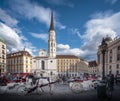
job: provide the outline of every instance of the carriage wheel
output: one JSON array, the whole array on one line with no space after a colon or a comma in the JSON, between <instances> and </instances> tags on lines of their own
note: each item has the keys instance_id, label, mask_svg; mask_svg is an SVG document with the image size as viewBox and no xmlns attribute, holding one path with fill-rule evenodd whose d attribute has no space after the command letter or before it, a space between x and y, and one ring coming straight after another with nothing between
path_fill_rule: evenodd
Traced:
<instances>
[{"instance_id":1,"label":"carriage wheel","mask_svg":"<svg viewBox=\"0 0 120 101\"><path fill-rule=\"evenodd\" d=\"M83 85L80 83L73 83L71 87L71 90L75 93L79 93L83 91Z\"/></svg>"},{"instance_id":2,"label":"carriage wheel","mask_svg":"<svg viewBox=\"0 0 120 101\"><path fill-rule=\"evenodd\" d=\"M27 87L23 85L21 87L20 85L17 89L17 94L19 95L23 95L27 94Z\"/></svg>"}]
</instances>

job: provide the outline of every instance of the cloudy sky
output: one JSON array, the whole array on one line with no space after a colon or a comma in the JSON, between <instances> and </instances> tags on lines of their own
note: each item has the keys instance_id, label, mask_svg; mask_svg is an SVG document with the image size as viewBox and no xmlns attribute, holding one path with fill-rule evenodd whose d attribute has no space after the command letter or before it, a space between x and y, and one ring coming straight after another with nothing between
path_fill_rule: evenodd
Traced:
<instances>
[{"instance_id":1,"label":"cloudy sky","mask_svg":"<svg viewBox=\"0 0 120 101\"><path fill-rule=\"evenodd\" d=\"M57 47L57 54L71 54L76 55L90 61L90 60L94 60L97 59L97 54L96 56L98 46L100 43L103 37L109 36L113 38L113 39L116 37L120 37L120 0L0 0L0 38L1 38L6 42L7 46L7 52L13 52L25 49L31 53L34 56L38 55L38 51L43 48L47 51L48 49L48 33L50 22L50 15L52 10L54 13L54 18L56 35Z\"/></svg>"}]
</instances>

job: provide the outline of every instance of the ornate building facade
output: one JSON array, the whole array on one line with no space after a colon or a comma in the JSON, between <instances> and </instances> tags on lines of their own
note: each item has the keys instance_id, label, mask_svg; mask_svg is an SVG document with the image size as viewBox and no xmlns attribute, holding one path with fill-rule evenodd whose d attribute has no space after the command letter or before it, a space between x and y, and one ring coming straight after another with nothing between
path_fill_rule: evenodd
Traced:
<instances>
[{"instance_id":1,"label":"ornate building facade","mask_svg":"<svg viewBox=\"0 0 120 101\"><path fill-rule=\"evenodd\" d=\"M12 73L30 73L31 72L32 64L32 56L29 54L30 53L24 50L22 51L21 51L13 53L7 54L7 72Z\"/></svg>"},{"instance_id":2,"label":"ornate building facade","mask_svg":"<svg viewBox=\"0 0 120 101\"><path fill-rule=\"evenodd\" d=\"M89 67L88 70L90 74L98 74L99 70L98 69L98 64L95 60L93 61L87 62L89 63Z\"/></svg>"},{"instance_id":3,"label":"ornate building facade","mask_svg":"<svg viewBox=\"0 0 120 101\"><path fill-rule=\"evenodd\" d=\"M56 56L57 66L57 71L60 77L61 76L77 76L78 75L77 73L78 71L78 67L77 69L78 66L77 65L80 61L80 60L77 56L71 55L58 55Z\"/></svg>"},{"instance_id":4,"label":"ornate building facade","mask_svg":"<svg viewBox=\"0 0 120 101\"><path fill-rule=\"evenodd\" d=\"M120 38L114 39L113 41L110 37L106 37L104 40L107 45L105 51L106 49L105 54L105 75L109 74L110 72L114 74L114 75L119 74L120 74ZM98 53L97 51L98 59L98 66L100 75L101 75L103 71L102 66L103 68L103 56L101 50L102 50L102 46L101 44L98 48Z\"/></svg>"},{"instance_id":5,"label":"ornate building facade","mask_svg":"<svg viewBox=\"0 0 120 101\"><path fill-rule=\"evenodd\" d=\"M6 72L6 46L5 42L1 39L0 40L0 74Z\"/></svg>"}]
</instances>

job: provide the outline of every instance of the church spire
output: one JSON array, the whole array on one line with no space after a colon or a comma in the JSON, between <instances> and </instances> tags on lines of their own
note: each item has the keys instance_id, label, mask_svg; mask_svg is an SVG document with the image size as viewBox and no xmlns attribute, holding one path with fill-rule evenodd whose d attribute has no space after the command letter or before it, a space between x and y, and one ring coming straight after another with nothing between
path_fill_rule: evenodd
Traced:
<instances>
[{"instance_id":1,"label":"church spire","mask_svg":"<svg viewBox=\"0 0 120 101\"><path fill-rule=\"evenodd\" d=\"M53 10L51 13L51 18L50 27L49 31L52 30L54 30L54 23L53 14Z\"/></svg>"}]
</instances>

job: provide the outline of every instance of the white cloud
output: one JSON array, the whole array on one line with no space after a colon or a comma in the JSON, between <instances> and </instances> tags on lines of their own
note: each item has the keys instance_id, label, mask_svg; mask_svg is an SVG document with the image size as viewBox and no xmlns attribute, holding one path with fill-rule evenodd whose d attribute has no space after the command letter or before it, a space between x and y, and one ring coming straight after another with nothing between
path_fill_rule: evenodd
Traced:
<instances>
[{"instance_id":1,"label":"white cloud","mask_svg":"<svg viewBox=\"0 0 120 101\"><path fill-rule=\"evenodd\" d=\"M50 4L55 5L61 5L70 7L74 7L74 4L67 0L44 0Z\"/></svg>"},{"instance_id":2,"label":"white cloud","mask_svg":"<svg viewBox=\"0 0 120 101\"><path fill-rule=\"evenodd\" d=\"M71 54L79 56L85 58L83 59L91 60L96 59L97 55L98 44L99 46L101 42L103 37L109 36L113 39L117 36L119 36L120 38L120 22L119 24L120 18L120 12L114 13L115 14L107 12L105 13L101 13L95 14L95 16L92 15L92 17L85 25L86 31L82 34L80 33L80 29L78 28L71 29L71 33L77 35L81 40L82 42L83 40L83 45L80 46L80 48L71 48L68 44L69 48L64 50L58 51L58 54Z\"/></svg>"},{"instance_id":3,"label":"white cloud","mask_svg":"<svg viewBox=\"0 0 120 101\"><path fill-rule=\"evenodd\" d=\"M71 48L70 47L67 43L66 45L61 44L57 44L57 50L59 51L63 50L67 50Z\"/></svg>"},{"instance_id":4,"label":"white cloud","mask_svg":"<svg viewBox=\"0 0 120 101\"><path fill-rule=\"evenodd\" d=\"M10 45L8 46L18 47L20 47L16 45L20 45L20 38L16 32L6 25L0 22L0 36Z\"/></svg>"},{"instance_id":5,"label":"white cloud","mask_svg":"<svg viewBox=\"0 0 120 101\"><path fill-rule=\"evenodd\" d=\"M109 4L113 4L117 3L118 0L107 0L105 1L111 3Z\"/></svg>"},{"instance_id":6,"label":"white cloud","mask_svg":"<svg viewBox=\"0 0 120 101\"><path fill-rule=\"evenodd\" d=\"M88 50L90 53L91 51L94 52L95 55L97 52L98 45L100 45L102 38L107 36L107 35L111 37L113 39L117 36L119 36L120 35L119 31L120 33L120 22L119 24L120 18L120 12L119 12L108 16L104 15L106 16L104 16L101 14L100 19L99 17L97 18L92 19L86 23L86 31L84 35L82 37L83 41L84 39L84 43L81 47L82 50ZM103 16L102 18L101 17L102 16ZM87 54L86 55L87 57Z\"/></svg>"},{"instance_id":7,"label":"white cloud","mask_svg":"<svg viewBox=\"0 0 120 101\"><path fill-rule=\"evenodd\" d=\"M83 57L85 57L85 52L79 48L69 48L71 47L67 44L57 44L57 54L67 55L65 54L69 55L73 55Z\"/></svg>"},{"instance_id":8,"label":"white cloud","mask_svg":"<svg viewBox=\"0 0 120 101\"><path fill-rule=\"evenodd\" d=\"M100 17L92 19L86 23L86 30L85 35L82 36L84 40L95 41L93 40L97 41L96 38L98 39L102 39L102 37L106 37L106 35L111 36L109 37L115 38L118 34L119 36L120 28L120 22L119 24L120 18L120 12L113 14L106 17L105 15L105 17L101 14L103 16L102 18Z\"/></svg>"},{"instance_id":9,"label":"white cloud","mask_svg":"<svg viewBox=\"0 0 120 101\"><path fill-rule=\"evenodd\" d=\"M0 22L0 36L5 42L7 46L7 52L11 52L12 51L13 52L21 50L23 50L24 46L26 49L26 50L30 52L30 54L32 54L33 56L33 54L36 49L34 46L33 48L33 46L24 36L20 35L17 33L16 32L15 30L14 30L10 27Z\"/></svg>"},{"instance_id":10,"label":"white cloud","mask_svg":"<svg viewBox=\"0 0 120 101\"><path fill-rule=\"evenodd\" d=\"M0 8L0 20L2 21L9 26L16 26L18 22L15 18L13 18L7 14L7 12Z\"/></svg>"},{"instance_id":11,"label":"white cloud","mask_svg":"<svg viewBox=\"0 0 120 101\"><path fill-rule=\"evenodd\" d=\"M46 43L48 40L48 34L41 34L35 33L31 33L31 37L32 36L36 38L39 38L45 41Z\"/></svg>"},{"instance_id":12,"label":"white cloud","mask_svg":"<svg viewBox=\"0 0 120 101\"><path fill-rule=\"evenodd\" d=\"M49 27L50 21L51 9L50 8L46 8L40 5L37 5L39 4L32 2L31 4L30 0L13 0L13 3L11 3L11 7L13 11L15 11L20 14L23 15L30 20L35 18L36 19L40 22L44 23L45 24ZM63 29L66 27L64 25L57 21L56 22L56 18L55 21L56 27L61 28L59 29ZM55 17L55 13L54 11L54 15ZM59 23L58 25L56 24ZM14 9L15 8L17 9Z\"/></svg>"}]
</instances>

